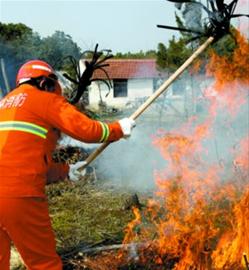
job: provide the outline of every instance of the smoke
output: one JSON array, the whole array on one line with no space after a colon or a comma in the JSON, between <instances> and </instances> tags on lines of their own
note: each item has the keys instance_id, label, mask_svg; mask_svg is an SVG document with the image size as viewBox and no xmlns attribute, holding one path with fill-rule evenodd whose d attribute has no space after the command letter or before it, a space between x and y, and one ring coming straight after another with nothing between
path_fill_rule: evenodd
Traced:
<instances>
[{"instance_id":1,"label":"smoke","mask_svg":"<svg viewBox=\"0 0 249 270\"><path fill-rule=\"evenodd\" d=\"M127 140L123 140L114 143L105 150L95 163L98 173L103 179L108 180L117 185L128 187L135 190L149 190L154 188L154 179L155 173L162 171L167 171L167 175L171 175L177 172L172 172L170 168L169 160L166 160L159 148L154 145L154 139L162 137L171 134L185 137L201 148L193 148L194 153L190 153L192 160L188 162L204 175L207 170L213 166L218 168L221 180L226 180L234 173L234 162L241 150L241 141L248 136L249 126L249 110L248 87L241 85L235 91L231 84L221 93L216 92L216 96L209 96L205 98L205 102L201 101L196 103L199 109L194 116L187 119L168 115L166 110L160 122L158 116L153 109L147 112L145 116L137 120L137 125L131 137ZM205 134L198 133L202 128ZM185 159L189 159L186 155Z\"/></svg>"},{"instance_id":2,"label":"smoke","mask_svg":"<svg viewBox=\"0 0 249 270\"><path fill-rule=\"evenodd\" d=\"M201 5L198 5L194 3L179 3L181 2L175 4L175 5L177 9L181 10L182 14L182 16L185 22L186 28L192 29L197 31L201 31L203 27L202 24L202 9Z\"/></svg>"},{"instance_id":3,"label":"smoke","mask_svg":"<svg viewBox=\"0 0 249 270\"><path fill-rule=\"evenodd\" d=\"M217 113L216 117L214 118L213 129L213 139L215 142L215 150L218 163L223 165L225 169L223 174L227 175L232 175L232 171L234 168L233 163L235 159L239 154L241 150L240 145L241 141L248 136L249 126L249 101L248 96L249 90L248 86L242 85L237 85L235 90L231 83L230 85L226 87L225 92L218 94L216 99Z\"/></svg>"},{"instance_id":4,"label":"smoke","mask_svg":"<svg viewBox=\"0 0 249 270\"><path fill-rule=\"evenodd\" d=\"M235 19L232 21L239 30L241 32L248 38L249 38L249 18L245 17L241 17L237 19ZM235 12L237 14L249 14L249 9L248 0L239 0Z\"/></svg>"},{"instance_id":5,"label":"smoke","mask_svg":"<svg viewBox=\"0 0 249 270\"><path fill-rule=\"evenodd\" d=\"M206 12L202 13L202 9L200 5L198 5L191 3L180 3L180 2L175 4L176 8L177 8L182 11L182 16L184 20L187 27L188 28L193 29L199 31L203 30L202 20L205 21L204 17L208 17L207 16ZM249 36L249 19L246 17L238 17L240 18L236 18L232 19L232 24L236 26L239 30L241 32L248 38ZM239 0L237 5L236 7L235 14L249 14L249 9L248 0ZM229 0L224 3L229 4L233 1Z\"/></svg>"},{"instance_id":6,"label":"smoke","mask_svg":"<svg viewBox=\"0 0 249 270\"><path fill-rule=\"evenodd\" d=\"M15 84L15 79L17 68L17 66L13 55L11 50L9 46L0 40L0 59L1 63L0 68L0 97L6 95L9 90L14 88ZM10 87L10 89L7 88Z\"/></svg>"},{"instance_id":7,"label":"smoke","mask_svg":"<svg viewBox=\"0 0 249 270\"><path fill-rule=\"evenodd\" d=\"M97 177L99 181L106 182L122 188L123 187L136 191L144 191L153 190L155 186L155 174L162 171L166 171L169 177L173 175L177 172L171 170L170 161L165 158L160 148L156 146L154 142L159 138L171 134L184 137L197 144L201 148L193 148L194 154L191 153L191 159L197 158L194 160L189 160L189 164L193 165L204 174L210 167L215 166L219 169L221 179L226 180L234 171L234 162L241 150L241 141L248 135L249 127L249 101L248 96L249 90L247 86L241 85L236 85L236 89L231 83L221 92L216 91L214 84L208 79L201 78L196 76L189 81L188 77L182 80L181 86L186 86L185 92L182 96L172 99L168 96L160 98L136 120L137 125L134 129L132 135L129 139L122 139L109 145L91 165L96 167ZM99 144L85 144L72 140L68 138L64 138L62 144L69 144L75 146L80 146L91 151L96 148ZM175 106L178 111L181 111L179 100L182 100L182 104L190 102L193 108L186 112L183 107L181 116L172 113L169 109ZM205 134L199 135L194 133L200 127L205 130ZM162 101L171 106L163 108ZM190 100L186 102L186 95ZM191 83L193 89L189 88Z\"/></svg>"},{"instance_id":8,"label":"smoke","mask_svg":"<svg viewBox=\"0 0 249 270\"><path fill-rule=\"evenodd\" d=\"M208 178L210 172L214 173L212 182L217 184L221 181L225 181L238 180L235 171L237 168L235 161L242 151L247 151L247 156L244 154L244 163L249 163L249 148L245 149L241 149L242 142L248 137L249 125L249 109L248 86L242 85L236 85L235 89L232 83L223 88L223 92L217 92L216 96L207 98L207 108L206 113L198 114L195 118L191 119L181 127L170 132L180 135L187 139L190 145L181 157L179 165L180 168L189 168L189 170L199 174L202 179ZM172 171L166 168L166 175L172 178ZM183 178L186 177L186 182L191 182L188 177L183 175ZM197 177L193 176L192 182Z\"/></svg>"},{"instance_id":9,"label":"smoke","mask_svg":"<svg viewBox=\"0 0 249 270\"><path fill-rule=\"evenodd\" d=\"M203 30L202 29L201 21L202 19L202 9L200 5L198 5L190 3L186 3L184 9L182 13L183 15L183 17L188 28L199 31Z\"/></svg>"},{"instance_id":10,"label":"smoke","mask_svg":"<svg viewBox=\"0 0 249 270\"><path fill-rule=\"evenodd\" d=\"M98 170L98 174L105 180L111 180L116 185L137 190L141 190L152 189L154 186L154 170L165 167L165 161L161 156L159 151L153 146L152 141L153 141L152 137L156 130L156 125L152 122L146 122L142 120L137 120L137 126L129 139L122 139L118 142L114 143L108 147L96 163Z\"/></svg>"}]
</instances>

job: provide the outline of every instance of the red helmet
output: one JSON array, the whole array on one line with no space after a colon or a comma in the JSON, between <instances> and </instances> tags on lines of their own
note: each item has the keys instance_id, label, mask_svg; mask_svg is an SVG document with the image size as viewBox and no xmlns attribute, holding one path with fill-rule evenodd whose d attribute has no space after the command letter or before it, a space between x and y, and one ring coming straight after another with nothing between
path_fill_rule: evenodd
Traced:
<instances>
[{"instance_id":1,"label":"red helmet","mask_svg":"<svg viewBox=\"0 0 249 270\"><path fill-rule=\"evenodd\" d=\"M50 65L43 61L39 60L31 60L22 65L17 74L16 80L16 84L17 86L20 84L30 80L32 78L45 77L53 79L57 81L57 76L56 75L54 70ZM56 82L55 88L55 92L56 92L61 95L61 88L58 82Z\"/></svg>"}]
</instances>

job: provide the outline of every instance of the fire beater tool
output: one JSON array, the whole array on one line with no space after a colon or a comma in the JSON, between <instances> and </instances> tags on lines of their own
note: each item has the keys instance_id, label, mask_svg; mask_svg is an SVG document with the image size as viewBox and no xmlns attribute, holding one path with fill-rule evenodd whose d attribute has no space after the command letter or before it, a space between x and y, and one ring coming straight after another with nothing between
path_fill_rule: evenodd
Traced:
<instances>
[{"instance_id":1,"label":"fire beater tool","mask_svg":"<svg viewBox=\"0 0 249 270\"><path fill-rule=\"evenodd\" d=\"M230 31L230 23L232 18L243 16L249 17L249 15L243 14L234 14L235 9L238 2L238 0L232 0L230 4L226 4L224 0L207 0L207 5L205 6L202 1L192 0L165 0L168 1L178 3L187 3L195 5L199 5L207 14L206 22L203 31L198 31L191 29L168 26L158 25L159 28L163 28L180 31L188 32L196 34L194 38L189 41L191 41L205 37L207 37L206 41L177 69L144 103L129 117L134 120L142 114L163 92L167 90L170 85L180 76L201 53L212 43L216 42L224 36L228 34L232 35ZM86 164L80 169L83 169L89 164L111 143L105 142L98 148L87 157Z\"/></svg>"},{"instance_id":2,"label":"fire beater tool","mask_svg":"<svg viewBox=\"0 0 249 270\"><path fill-rule=\"evenodd\" d=\"M63 59L68 58L72 65L76 76L76 80L64 72L63 76L77 86L69 98L69 102L72 104L76 104L80 99L85 91L86 91L88 86L94 81L101 81L105 83L110 90L111 84L110 79L107 72L106 73L105 67L109 66L109 64L105 62L112 57L111 50L104 50L98 51L98 44L96 44L94 51L87 50L82 53L81 58L86 57L91 59L84 61L85 65L85 69L81 75L80 67L78 61L72 56L68 56ZM92 79L93 73L97 70L101 70L106 76L106 80L102 79Z\"/></svg>"}]
</instances>

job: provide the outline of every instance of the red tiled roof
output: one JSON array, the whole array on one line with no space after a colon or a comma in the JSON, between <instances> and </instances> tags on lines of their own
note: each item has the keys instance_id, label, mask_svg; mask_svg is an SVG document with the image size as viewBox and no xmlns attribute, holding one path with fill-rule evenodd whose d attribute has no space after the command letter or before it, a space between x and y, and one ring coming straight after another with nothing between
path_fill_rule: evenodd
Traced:
<instances>
[{"instance_id":1,"label":"red tiled roof","mask_svg":"<svg viewBox=\"0 0 249 270\"><path fill-rule=\"evenodd\" d=\"M110 59L109 61L108 59L109 66L105 68L109 75L110 79L120 79L141 78L157 78L160 76L160 72L156 69L156 60L154 59ZM103 71L97 70L94 74L94 78L103 79L107 79Z\"/></svg>"}]
</instances>

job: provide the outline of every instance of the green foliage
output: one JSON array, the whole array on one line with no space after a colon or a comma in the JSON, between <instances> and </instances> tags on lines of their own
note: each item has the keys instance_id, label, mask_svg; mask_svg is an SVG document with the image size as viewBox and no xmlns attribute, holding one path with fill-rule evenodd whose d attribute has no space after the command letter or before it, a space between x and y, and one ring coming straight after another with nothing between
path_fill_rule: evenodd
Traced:
<instances>
[{"instance_id":1,"label":"green foliage","mask_svg":"<svg viewBox=\"0 0 249 270\"><path fill-rule=\"evenodd\" d=\"M168 63L168 55L166 46L162 43L159 43L158 45L158 49L157 54L156 63L158 67L159 70L165 70L167 69L169 64Z\"/></svg>"},{"instance_id":2,"label":"green foliage","mask_svg":"<svg viewBox=\"0 0 249 270\"><path fill-rule=\"evenodd\" d=\"M174 70L176 69L191 55L192 51L186 46L185 39L181 38L178 40L174 39L176 38L174 37L169 41L168 56L168 60L170 64L170 69Z\"/></svg>"},{"instance_id":3,"label":"green foliage","mask_svg":"<svg viewBox=\"0 0 249 270\"><path fill-rule=\"evenodd\" d=\"M157 52L153 50L150 50L145 52L141 50L140 52L134 53L129 52L127 53L123 53L119 52L114 55L114 58L117 59L146 59L150 58L154 59L156 56Z\"/></svg>"},{"instance_id":4,"label":"green foliage","mask_svg":"<svg viewBox=\"0 0 249 270\"><path fill-rule=\"evenodd\" d=\"M7 70L6 71L9 78L11 87L15 86L14 85L15 77L12 75L17 72L18 67L21 62L25 61L26 57L27 50L25 44L29 44L31 35L32 35L32 30L28 27L23 24L6 24L0 23L0 58L4 59ZM0 73L0 84L3 85L3 79L1 76L2 74Z\"/></svg>"},{"instance_id":5,"label":"green foliage","mask_svg":"<svg viewBox=\"0 0 249 270\"><path fill-rule=\"evenodd\" d=\"M69 73L71 76L74 75L71 62L67 60L63 61L65 57L70 55L78 59L80 58L81 51L77 44L72 39L70 36L61 31L57 31L50 36L43 38L40 37L38 33L33 32L32 29L23 24L6 24L0 23L0 58L4 58L7 69L7 73L12 89L15 85L15 76L20 66L25 62L32 59L40 59L46 61L56 69L62 69ZM0 84L3 85L1 75L0 76Z\"/></svg>"},{"instance_id":6,"label":"green foliage","mask_svg":"<svg viewBox=\"0 0 249 270\"><path fill-rule=\"evenodd\" d=\"M15 24L12 23L8 24L4 24L0 22L0 37L2 40L9 41L17 40L22 39L28 35L32 34L32 29L21 23Z\"/></svg>"},{"instance_id":7,"label":"green foliage","mask_svg":"<svg viewBox=\"0 0 249 270\"><path fill-rule=\"evenodd\" d=\"M164 44L160 43L159 42L157 56L157 61L158 69L161 70L165 70L174 71L191 55L192 51L191 49L186 46L185 39L183 38L178 39L180 40L176 40L174 36L169 42L169 46L167 48Z\"/></svg>"},{"instance_id":8,"label":"green foliage","mask_svg":"<svg viewBox=\"0 0 249 270\"><path fill-rule=\"evenodd\" d=\"M114 239L118 238L118 242L122 241L124 228L133 217L132 211L123 210L127 198L130 198L130 193L126 191L113 190L109 189L104 189L102 185L94 185L84 181L80 181L74 184L65 182L53 185L47 186L47 191L50 207L50 212L53 222L53 227L56 233L58 250L62 253L72 247L76 247L82 243L97 243L107 239L105 238Z\"/></svg>"},{"instance_id":9,"label":"green foliage","mask_svg":"<svg viewBox=\"0 0 249 270\"><path fill-rule=\"evenodd\" d=\"M71 36L64 33L64 32L60 31L56 31L53 35L43 38L39 49L40 53L40 58L42 58L46 61L50 63L54 68L61 69L65 63L65 61L61 61L66 57L69 56L73 56L74 58L79 59L80 55L80 49L74 41L73 41Z\"/></svg>"}]
</instances>

